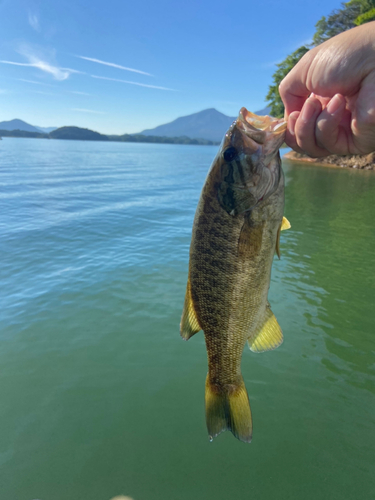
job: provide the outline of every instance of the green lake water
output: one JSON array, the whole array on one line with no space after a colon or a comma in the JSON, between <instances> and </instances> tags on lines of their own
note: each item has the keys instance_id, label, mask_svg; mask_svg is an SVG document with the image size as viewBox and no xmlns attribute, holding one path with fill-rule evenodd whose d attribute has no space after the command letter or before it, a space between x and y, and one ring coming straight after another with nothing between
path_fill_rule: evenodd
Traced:
<instances>
[{"instance_id":1,"label":"green lake water","mask_svg":"<svg viewBox=\"0 0 375 500\"><path fill-rule=\"evenodd\" d=\"M228 431L210 443L205 426L204 391L207 362L202 332L186 343L179 338L179 323L185 291L191 228L198 197L217 147L8 139L0 142L0 237L1 261L0 322L0 500L107 500L122 493L138 500L317 500L374 500L375 487L375 173L285 163L287 216L293 227L281 235L281 260L275 259L269 298L286 340L276 351L260 354L243 351L242 370L250 399L254 423L253 441L250 445L239 442Z\"/></svg>"}]
</instances>

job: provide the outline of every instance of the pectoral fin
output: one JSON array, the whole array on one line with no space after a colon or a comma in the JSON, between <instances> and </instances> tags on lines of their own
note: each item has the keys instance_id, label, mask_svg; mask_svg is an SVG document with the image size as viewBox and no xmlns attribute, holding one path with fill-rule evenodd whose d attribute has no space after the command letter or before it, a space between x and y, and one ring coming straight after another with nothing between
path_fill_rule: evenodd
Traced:
<instances>
[{"instance_id":1,"label":"pectoral fin","mask_svg":"<svg viewBox=\"0 0 375 500\"><path fill-rule=\"evenodd\" d=\"M190 281L188 280L186 291L185 299L182 316L180 324L180 331L181 337L185 340L187 340L193 336L193 335L201 330L195 311L193 302L191 296L190 285Z\"/></svg>"},{"instance_id":2,"label":"pectoral fin","mask_svg":"<svg viewBox=\"0 0 375 500\"><path fill-rule=\"evenodd\" d=\"M276 245L276 252L280 260L281 255L280 252L280 231L289 229L290 227L291 229L291 225L290 223L286 217L283 217L282 222L277 234Z\"/></svg>"},{"instance_id":3,"label":"pectoral fin","mask_svg":"<svg viewBox=\"0 0 375 500\"><path fill-rule=\"evenodd\" d=\"M290 228L291 228L291 224L290 223L286 217L283 217L281 225L280 230L286 230Z\"/></svg>"},{"instance_id":4,"label":"pectoral fin","mask_svg":"<svg viewBox=\"0 0 375 500\"><path fill-rule=\"evenodd\" d=\"M283 341L283 337L281 329L278 323L276 318L272 312L269 306L267 306L263 321L260 322L258 330L248 339L248 343L250 350L257 353L275 349L280 346Z\"/></svg>"}]
</instances>

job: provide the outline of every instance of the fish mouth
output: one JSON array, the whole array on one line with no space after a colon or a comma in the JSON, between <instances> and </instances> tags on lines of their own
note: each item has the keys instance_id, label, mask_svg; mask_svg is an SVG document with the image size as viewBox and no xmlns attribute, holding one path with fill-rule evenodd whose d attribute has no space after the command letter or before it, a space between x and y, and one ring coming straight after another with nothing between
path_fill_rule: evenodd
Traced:
<instances>
[{"instance_id":1,"label":"fish mouth","mask_svg":"<svg viewBox=\"0 0 375 500\"><path fill-rule=\"evenodd\" d=\"M287 124L284 119L280 119L274 118L268 115L262 116L257 115L249 111L244 107L242 107L239 113L239 116L237 120L238 124L242 123L250 126L248 131L254 131L259 132L259 131L272 133L278 135L285 133Z\"/></svg>"},{"instance_id":2,"label":"fish mouth","mask_svg":"<svg viewBox=\"0 0 375 500\"><path fill-rule=\"evenodd\" d=\"M240 111L234 127L243 134L243 139L249 152L251 151L254 153L259 150L259 146L261 146L263 157L273 157L284 141L287 124L283 119L278 119L267 115L265 116L259 116L250 112L243 106Z\"/></svg>"}]
</instances>

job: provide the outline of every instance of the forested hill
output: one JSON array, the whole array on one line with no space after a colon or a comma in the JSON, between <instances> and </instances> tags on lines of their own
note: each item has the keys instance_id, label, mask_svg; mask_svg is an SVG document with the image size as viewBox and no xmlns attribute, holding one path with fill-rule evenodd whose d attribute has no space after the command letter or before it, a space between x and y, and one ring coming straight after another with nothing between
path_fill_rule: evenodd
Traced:
<instances>
[{"instance_id":1,"label":"forested hill","mask_svg":"<svg viewBox=\"0 0 375 500\"><path fill-rule=\"evenodd\" d=\"M89 129L81 128L73 126L67 126L56 129L48 134L49 138L55 139L78 140L104 141L108 141L109 140L108 136L96 132Z\"/></svg>"},{"instance_id":2,"label":"forested hill","mask_svg":"<svg viewBox=\"0 0 375 500\"><path fill-rule=\"evenodd\" d=\"M202 139L192 139L186 136L176 137L170 137L148 136L137 134L111 135L106 135L87 129L71 126L65 126L57 129L49 133L50 134L21 130L0 130L0 137L14 137L51 139L74 140L102 141L123 142L134 142L151 143L172 144L205 145L215 145L219 142Z\"/></svg>"}]
</instances>

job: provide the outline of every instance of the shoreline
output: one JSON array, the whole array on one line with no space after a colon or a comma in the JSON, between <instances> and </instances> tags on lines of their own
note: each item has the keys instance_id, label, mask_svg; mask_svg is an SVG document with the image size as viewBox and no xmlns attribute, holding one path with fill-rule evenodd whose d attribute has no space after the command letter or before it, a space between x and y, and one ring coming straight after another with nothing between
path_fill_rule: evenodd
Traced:
<instances>
[{"instance_id":1,"label":"shoreline","mask_svg":"<svg viewBox=\"0 0 375 500\"><path fill-rule=\"evenodd\" d=\"M220 142L206 139L196 138L192 138L185 136L174 137L164 136L151 136L139 134L106 135L87 129L76 127L61 127L49 133L30 132L19 130L8 131L0 129L0 138L54 139L61 140L74 140L83 141L106 142L136 143L167 144L210 146L218 146Z\"/></svg>"},{"instance_id":2,"label":"shoreline","mask_svg":"<svg viewBox=\"0 0 375 500\"><path fill-rule=\"evenodd\" d=\"M367 155L357 155L343 156L333 155L322 158L323 159L309 157L309 156L298 153L294 151L290 151L281 157L286 160L312 164L318 166L334 168L348 168L358 170L375 171L375 153L371 153Z\"/></svg>"}]
</instances>

